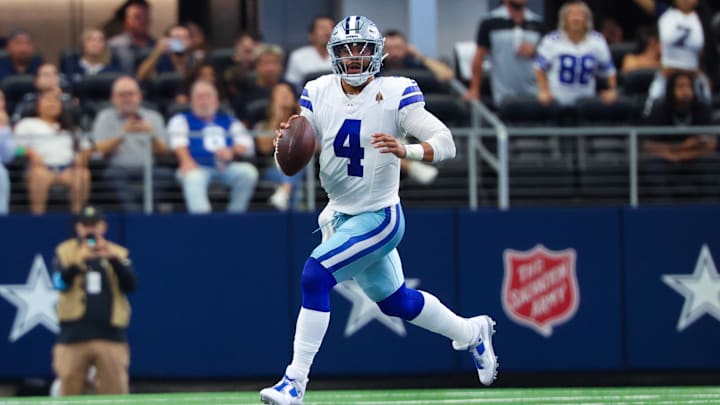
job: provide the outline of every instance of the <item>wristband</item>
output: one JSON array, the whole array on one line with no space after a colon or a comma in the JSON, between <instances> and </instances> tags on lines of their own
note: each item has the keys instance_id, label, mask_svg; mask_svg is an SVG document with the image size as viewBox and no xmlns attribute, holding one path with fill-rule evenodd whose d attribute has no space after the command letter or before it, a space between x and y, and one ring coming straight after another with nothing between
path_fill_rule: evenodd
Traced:
<instances>
[{"instance_id":1,"label":"wristband","mask_svg":"<svg viewBox=\"0 0 720 405\"><path fill-rule=\"evenodd\" d=\"M418 161L422 161L425 153L424 148L421 144L413 144L409 145L405 145L406 159Z\"/></svg>"}]
</instances>

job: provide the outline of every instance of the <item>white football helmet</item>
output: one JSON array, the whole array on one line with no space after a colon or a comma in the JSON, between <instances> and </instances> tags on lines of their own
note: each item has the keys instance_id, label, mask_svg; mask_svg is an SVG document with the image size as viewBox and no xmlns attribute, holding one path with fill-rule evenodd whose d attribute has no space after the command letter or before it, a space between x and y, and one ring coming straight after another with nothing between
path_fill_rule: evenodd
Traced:
<instances>
[{"instance_id":1,"label":"white football helmet","mask_svg":"<svg viewBox=\"0 0 720 405\"><path fill-rule=\"evenodd\" d=\"M331 57L333 70L335 74L339 75L344 81L353 86L360 86L380 71L383 58L384 38L375 24L365 16L348 16L336 24L333 30L327 46L328 51ZM349 62L361 60L361 72L348 73L348 67ZM353 54L353 47L362 46L360 51Z\"/></svg>"}]
</instances>

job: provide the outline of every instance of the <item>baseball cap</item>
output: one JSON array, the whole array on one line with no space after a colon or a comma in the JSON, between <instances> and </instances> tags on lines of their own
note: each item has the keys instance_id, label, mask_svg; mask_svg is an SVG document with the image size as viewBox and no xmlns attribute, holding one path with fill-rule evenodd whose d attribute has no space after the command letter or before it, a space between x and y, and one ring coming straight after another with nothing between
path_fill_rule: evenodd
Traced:
<instances>
[{"instance_id":1,"label":"baseball cap","mask_svg":"<svg viewBox=\"0 0 720 405\"><path fill-rule=\"evenodd\" d=\"M78 215L76 221L78 223L90 224L105 220L105 217L102 211L97 208L93 206L85 206Z\"/></svg>"}]
</instances>

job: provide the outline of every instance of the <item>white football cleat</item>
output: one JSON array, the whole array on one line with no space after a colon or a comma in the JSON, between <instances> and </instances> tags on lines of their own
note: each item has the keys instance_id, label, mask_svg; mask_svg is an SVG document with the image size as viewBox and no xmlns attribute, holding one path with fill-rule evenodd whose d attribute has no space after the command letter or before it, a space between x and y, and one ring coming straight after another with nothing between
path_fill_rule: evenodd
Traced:
<instances>
[{"instance_id":1,"label":"white football cleat","mask_svg":"<svg viewBox=\"0 0 720 405\"><path fill-rule=\"evenodd\" d=\"M260 399L262 403L270 405L302 405L307 379L304 381L300 381L296 379L292 379L285 375L278 383L271 387L265 388L260 391Z\"/></svg>"},{"instance_id":2,"label":"white football cleat","mask_svg":"<svg viewBox=\"0 0 720 405\"><path fill-rule=\"evenodd\" d=\"M488 386L492 384L497 376L497 371L499 364L492 345L492 336L495 332L495 321L488 316L482 315L482 316L473 317L469 321L476 325L478 330L474 339L468 343L453 341L452 343L454 350L468 350L471 354L478 373L479 379L482 384Z\"/></svg>"}]
</instances>

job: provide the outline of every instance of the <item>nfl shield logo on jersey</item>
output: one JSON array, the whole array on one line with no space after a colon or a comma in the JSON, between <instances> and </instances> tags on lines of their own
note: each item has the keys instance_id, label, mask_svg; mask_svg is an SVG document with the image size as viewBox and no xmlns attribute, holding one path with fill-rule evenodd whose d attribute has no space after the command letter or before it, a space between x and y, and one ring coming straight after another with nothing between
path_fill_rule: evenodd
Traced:
<instances>
[{"instance_id":1,"label":"nfl shield logo on jersey","mask_svg":"<svg viewBox=\"0 0 720 405\"><path fill-rule=\"evenodd\" d=\"M539 244L528 251L517 251L510 249L504 250L504 263L505 271L502 292L502 304L505 312L509 318L518 323L529 327L546 337L552 336L553 326L566 322L574 316L579 303L579 291L576 274L576 252L572 248L559 251L552 251Z\"/></svg>"}]
</instances>

